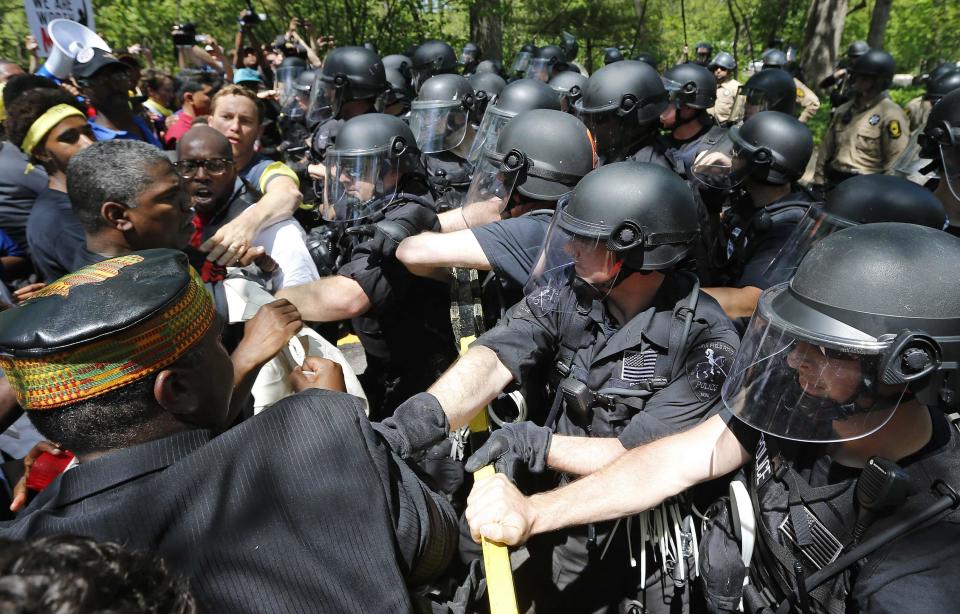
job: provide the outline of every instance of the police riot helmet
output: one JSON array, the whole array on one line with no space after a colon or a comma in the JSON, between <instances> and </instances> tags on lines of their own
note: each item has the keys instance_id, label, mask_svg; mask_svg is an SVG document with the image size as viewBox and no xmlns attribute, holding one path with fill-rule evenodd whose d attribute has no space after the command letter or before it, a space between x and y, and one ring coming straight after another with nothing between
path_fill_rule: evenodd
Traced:
<instances>
[{"instance_id":1,"label":"police riot helmet","mask_svg":"<svg viewBox=\"0 0 960 614\"><path fill-rule=\"evenodd\" d=\"M792 280L766 289L761 297L721 393L725 405L734 415L754 428L777 437L804 442L835 442L857 439L875 433L891 419L899 405L914 396L922 405L948 407L952 405L957 364L960 354L960 285L943 282L953 277L960 252L960 239L935 229L904 223L877 223L843 229L815 244L800 264Z\"/></svg>"},{"instance_id":2,"label":"police riot helmet","mask_svg":"<svg viewBox=\"0 0 960 614\"><path fill-rule=\"evenodd\" d=\"M676 103L678 107L683 106L703 110L713 107L716 99L716 79L712 72L697 63L685 63L674 66L663 74L663 81L672 101Z\"/></svg>"},{"instance_id":3,"label":"police riot helmet","mask_svg":"<svg viewBox=\"0 0 960 614\"><path fill-rule=\"evenodd\" d=\"M538 109L518 114L501 132L494 147L486 148L475 169L471 184L463 203L463 216L469 227L484 224L502 218L502 212L509 208L514 191L532 201L556 201L569 193L580 180L597 165L593 140L585 125L572 115L553 110Z\"/></svg>"},{"instance_id":4,"label":"police riot helmet","mask_svg":"<svg viewBox=\"0 0 960 614\"><path fill-rule=\"evenodd\" d=\"M713 46L707 42L698 42L695 47L695 58L694 63L704 66L707 65L713 53Z\"/></svg>"},{"instance_id":5,"label":"police riot helmet","mask_svg":"<svg viewBox=\"0 0 960 614\"><path fill-rule=\"evenodd\" d=\"M440 74L429 78L423 83L412 104L409 123L421 152L429 154L454 149L462 143L467 133L469 116L474 100L474 91L467 78L457 74Z\"/></svg>"},{"instance_id":6,"label":"police riot helmet","mask_svg":"<svg viewBox=\"0 0 960 614\"><path fill-rule=\"evenodd\" d=\"M935 104L947 94L957 89L960 89L960 69L955 69L944 73L931 81L927 86L924 99L929 100Z\"/></svg>"},{"instance_id":7,"label":"police riot helmet","mask_svg":"<svg viewBox=\"0 0 960 614\"><path fill-rule=\"evenodd\" d=\"M825 202L810 207L782 248L763 274L772 284L787 280L795 273L798 265L814 244L831 234L854 225L892 222L913 224L942 230L947 222L945 211L939 200L928 190L902 177L882 175L861 175L843 181L827 194Z\"/></svg>"},{"instance_id":8,"label":"police riot helmet","mask_svg":"<svg viewBox=\"0 0 960 614\"><path fill-rule=\"evenodd\" d=\"M428 79L435 75L453 73L457 72L458 64L456 54L451 46L443 41L435 40L428 40L417 47L411 59L412 63L411 68L413 85L415 90L419 91L419 87Z\"/></svg>"},{"instance_id":9,"label":"police riot helmet","mask_svg":"<svg viewBox=\"0 0 960 614\"><path fill-rule=\"evenodd\" d=\"M301 73L297 78L294 84L294 88L303 92L309 92L312 88L315 81L319 75L320 71L309 69Z\"/></svg>"},{"instance_id":10,"label":"police riot helmet","mask_svg":"<svg viewBox=\"0 0 960 614\"><path fill-rule=\"evenodd\" d=\"M415 97L414 93L407 78L397 69L389 68L385 70L389 87L388 91L384 96L384 104L385 108L400 102L404 105L403 112L406 113L409 109L410 105Z\"/></svg>"},{"instance_id":11,"label":"police riot helmet","mask_svg":"<svg viewBox=\"0 0 960 614\"><path fill-rule=\"evenodd\" d=\"M647 52L639 52L634 59L636 61L643 62L651 66L656 70L658 69L658 62L656 57L653 53Z\"/></svg>"},{"instance_id":12,"label":"police riot helmet","mask_svg":"<svg viewBox=\"0 0 960 614\"><path fill-rule=\"evenodd\" d=\"M474 101L471 109L472 121L477 122L482 118L488 105L494 103L506 85L506 81L497 74L489 72L476 72L469 76L468 80L474 91Z\"/></svg>"},{"instance_id":13,"label":"police riot helmet","mask_svg":"<svg viewBox=\"0 0 960 614\"><path fill-rule=\"evenodd\" d=\"M547 45L547 46L537 49L529 63L525 75L527 78L536 79L545 82L549 80L555 71L561 71L567 69L567 63L562 50L558 45Z\"/></svg>"},{"instance_id":14,"label":"police riot helmet","mask_svg":"<svg viewBox=\"0 0 960 614\"><path fill-rule=\"evenodd\" d=\"M335 143L326 150L324 162L328 179L324 183L324 205L321 211L324 219L350 222L365 218L377 212L389 204L407 174L424 174L419 150L413 133L407 123L398 117L381 113L370 113L357 116L345 122L339 130Z\"/></svg>"},{"instance_id":15,"label":"police riot helmet","mask_svg":"<svg viewBox=\"0 0 960 614\"><path fill-rule=\"evenodd\" d=\"M633 271L663 271L674 267L686 257L699 233L697 208L688 185L675 173L659 165L630 161L624 161L603 166L587 174L576 186L569 199L558 212L557 221L560 228L578 238L596 241L625 262Z\"/></svg>"},{"instance_id":16,"label":"police riot helmet","mask_svg":"<svg viewBox=\"0 0 960 614\"><path fill-rule=\"evenodd\" d=\"M502 63L498 60L485 59L479 62L474 73L489 73L494 74L502 78L504 75Z\"/></svg>"},{"instance_id":17,"label":"police riot helmet","mask_svg":"<svg viewBox=\"0 0 960 614\"><path fill-rule=\"evenodd\" d=\"M308 117L312 122L319 122L331 117L339 117L343 104L356 100L369 100L373 101L388 89L383 63L375 53L362 47L339 47L329 52L311 91L311 107Z\"/></svg>"},{"instance_id":18,"label":"police riot helmet","mask_svg":"<svg viewBox=\"0 0 960 614\"><path fill-rule=\"evenodd\" d=\"M476 63L479 59L482 52L477 44L469 40L463 47L461 53L461 63L466 66L472 63Z\"/></svg>"},{"instance_id":19,"label":"police riot helmet","mask_svg":"<svg viewBox=\"0 0 960 614\"><path fill-rule=\"evenodd\" d=\"M571 34L566 32L562 32L560 46L567 61L571 61L575 60L578 54L579 47L576 38Z\"/></svg>"},{"instance_id":20,"label":"police riot helmet","mask_svg":"<svg viewBox=\"0 0 960 614\"><path fill-rule=\"evenodd\" d=\"M759 72L750 77L746 83L739 88L737 99L731 117L748 119L753 114L764 111L777 111L790 115L795 115L796 99L796 86L792 76L787 72L781 69L767 69Z\"/></svg>"},{"instance_id":21,"label":"police riot helmet","mask_svg":"<svg viewBox=\"0 0 960 614\"><path fill-rule=\"evenodd\" d=\"M619 48L615 47L606 47L603 51L603 58L604 66L616 62L625 60L622 53Z\"/></svg>"},{"instance_id":22,"label":"police riot helmet","mask_svg":"<svg viewBox=\"0 0 960 614\"><path fill-rule=\"evenodd\" d=\"M922 76L923 81L926 87L941 77L950 72L957 70L957 65L953 63L943 62L934 67L930 72Z\"/></svg>"},{"instance_id":23,"label":"police riot helmet","mask_svg":"<svg viewBox=\"0 0 960 614\"><path fill-rule=\"evenodd\" d=\"M786 53L778 49L772 48L764 51L761 57L763 69L778 68L782 68L786 65L788 60Z\"/></svg>"},{"instance_id":24,"label":"police riot helmet","mask_svg":"<svg viewBox=\"0 0 960 614\"><path fill-rule=\"evenodd\" d=\"M524 289L529 306L545 312L577 308L586 300L603 299L613 288L636 272L668 271L678 266L690 252L699 233L696 203L686 182L668 169L658 165L633 161L624 161L604 165L590 172L577 184L572 193L559 201L541 249ZM565 288L572 288L578 299L573 303L562 300Z\"/></svg>"},{"instance_id":25,"label":"police riot helmet","mask_svg":"<svg viewBox=\"0 0 960 614\"><path fill-rule=\"evenodd\" d=\"M849 44L846 51L846 57L851 60L853 60L861 56L871 49L867 41L859 40Z\"/></svg>"},{"instance_id":26,"label":"police riot helmet","mask_svg":"<svg viewBox=\"0 0 960 614\"><path fill-rule=\"evenodd\" d=\"M719 68L732 72L736 71L737 67L737 63L733 55L727 52L719 52L712 59L708 68L712 70Z\"/></svg>"},{"instance_id":27,"label":"police riot helmet","mask_svg":"<svg viewBox=\"0 0 960 614\"><path fill-rule=\"evenodd\" d=\"M865 75L879 78L885 87L891 83L896 70L896 64L894 58L888 53L884 51L875 49L871 49L853 61L850 66L849 73L856 75Z\"/></svg>"},{"instance_id":28,"label":"police riot helmet","mask_svg":"<svg viewBox=\"0 0 960 614\"><path fill-rule=\"evenodd\" d=\"M399 54L392 54L386 56L381 60L386 69L393 69L398 71L407 78L409 82L411 75L412 60L407 56Z\"/></svg>"},{"instance_id":29,"label":"police riot helmet","mask_svg":"<svg viewBox=\"0 0 960 614\"><path fill-rule=\"evenodd\" d=\"M765 111L753 115L739 127L731 127L719 141L698 157L691 169L693 176L709 187L720 189L732 189L748 178L767 183L781 185L796 181L803 175L813 151L813 138L808 128L793 116L775 111Z\"/></svg>"},{"instance_id":30,"label":"police riot helmet","mask_svg":"<svg viewBox=\"0 0 960 614\"><path fill-rule=\"evenodd\" d=\"M523 78L509 83L502 89L496 102L487 106L467 159L473 164L477 163L484 148L494 146L501 130L511 119L521 112L537 109L561 110L560 101L555 91L544 82L536 79Z\"/></svg>"},{"instance_id":31,"label":"police riot helmet","mask_svg":"<svg viewBox=\"0 0 960 614\"><path fill-rule=\"evenodd\" d=\"M561 110L568 112L573 112L573 107L576 102L582 96L582 92L588 78L580 73L572 71L563 71L555 76L549 81L548 85L556 91L560 97L561 103Z\"/></svg>"}]
</instances>

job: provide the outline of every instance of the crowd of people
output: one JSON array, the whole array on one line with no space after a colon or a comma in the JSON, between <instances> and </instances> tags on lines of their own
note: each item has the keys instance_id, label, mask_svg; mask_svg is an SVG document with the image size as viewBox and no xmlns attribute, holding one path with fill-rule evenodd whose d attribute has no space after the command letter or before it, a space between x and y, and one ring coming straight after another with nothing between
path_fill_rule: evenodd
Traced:
<instances>
[{"instance_id":1,"label":"crowd of people","mask_svg":"<svg viewBox=\"0 0 960 614\"><path fill-rule=\"evenodd\" d=\"M244 12L231 55L189 23L174 28L180 71L163 73L140 45L119 54L95 47L78 51L68 78L0 59L0 303L0 498L10 503L0 522L0 611L475 612L487 609L482 540L523 548L512 560L517 601L524 612L951 612L952 581L960 579L960 432L960 292L954 282L960 255L960 65L946 62L921 77L926 92L902 109L888 97L897 64L888 52L854 42L817 90L831 100L831 118L818 147L806 123L821 110L818 95L803 82L793 50L769 49L742 71L733 54L702 41L668 67L646 52L633 59L610 47L593 75L577 63L578 41L567 33L555 44L522 46L508 65L434 39L383 57L374 45L341 46L296 19L270 44L260 44L255 14ZM475 482L469 475L492 464L498 474ZM341 351L353 341L362 347L362 361Z\"/></svg>"}]
</instances>

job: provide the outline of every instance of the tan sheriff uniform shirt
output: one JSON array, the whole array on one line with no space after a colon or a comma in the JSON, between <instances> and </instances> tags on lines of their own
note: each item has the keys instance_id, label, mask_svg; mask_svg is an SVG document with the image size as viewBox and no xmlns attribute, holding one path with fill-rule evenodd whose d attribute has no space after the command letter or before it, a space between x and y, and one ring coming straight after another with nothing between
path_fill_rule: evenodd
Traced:
<instances>
[{"instance_id":1,"label":"tan sheriff uniform shirt","mask_svg":"<svg viewBox=\"0 0 960 614\"><path fill-rule=\"evenodd\" d=\"M928 100L924 100L922 96L918 96L907 103L904 108L905 113L909 122L909 133L922 128L926 125L927 120L932 108L932 103Z\"/></svg>"},{"instance_id":2,"label":"tan sheriff uniform shirt","mask_svg":"<svg viewBox=\"0 0 960 614\"><path fill-rule=\"evenodd\" d=\"M904 134L907 119L900 107L884 92L860 106L856 106L854 101L847 102L837 108L825 133L820 147L814 182L820 184L824 183L826 169L832 169L838 172L854 174L889 174L896 160L908 144L908 136Z\"/></svg>"},{"instance_id":3,"label":"tan sheriff uniform shirt","mask_svg":"<svg viewBox=\"0 0 960 614\"><path fill-rule=\"evenodd\" d=\"M794 77L794 81L796 88L796 100L797 106L801 108L801 113L799 117L799 122L806 123L814 116L821 105L819 98L811 89L798 79Z\"/></svg>"},{"instance_id":4,"label":"tan sheriff uniform shirt","mask_svg":"<svg viewBox=\"0 0 960 614\"><path fill-rule=\"evenodd\" d=\"M737 97L737 93L741 85L735 78L730 78L717 85L716 97L716 101L713 107L706 111L714 117L719 124L723 124L730 121L735 101Z\"/></svg>"}]
</instances>

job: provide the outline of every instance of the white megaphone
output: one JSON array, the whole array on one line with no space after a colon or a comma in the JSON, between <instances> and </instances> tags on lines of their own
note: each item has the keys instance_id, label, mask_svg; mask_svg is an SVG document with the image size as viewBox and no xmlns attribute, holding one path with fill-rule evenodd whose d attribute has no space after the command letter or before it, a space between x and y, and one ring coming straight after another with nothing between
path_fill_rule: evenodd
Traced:
<instances>
[{"instance_id":1,"label":"white megaphone","mask_svg":"<svg viewBox=\"0 0 960 614\"><path fill-rule=\"evenodd\" d=\"M81 24L67 19L56 19L49 22L47 26L47 32L52 42L53 47L44 65L45 70L59 79L66 79L70 74L75 61L78 55L83 49L98 48L108 52L112 51L108 44L94 32Z\"/></svg>"}]
</instances>

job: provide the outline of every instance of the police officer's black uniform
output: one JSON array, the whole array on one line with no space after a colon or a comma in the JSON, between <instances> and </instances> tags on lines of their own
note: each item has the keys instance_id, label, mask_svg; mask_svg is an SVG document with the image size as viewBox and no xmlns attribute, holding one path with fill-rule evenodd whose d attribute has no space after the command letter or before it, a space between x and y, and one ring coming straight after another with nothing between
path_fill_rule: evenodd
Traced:
<instances>
[{"instance_id":1,"label":"police officer's black uniform","mask_svg":"<svg viewBox=\"0 0 960 614\"><path fill-rule=\"evenodd\" d=\"M794 600L789 612L857 612L954 611L953 586L959 578L960 497L953 490L960 481L960 435L942 411L955 409L955 362L960 298L955 290L940 291L940 278L960 254L960 241L939 230L906 224L878 223L844 229L813 246L792 281L765 291L723 392L729 426L744 448L755 455L741 478L747 496L717 503L707 514L711 518L701 546L701 563L708 601L715 611L737 611L744 571L733 519L755 517L756 541L743 594L745 611L773 611L787 598ZM845 442L871 436L907 410L902 420L925 420L928 415L932 432L924 445L919 438L924 431L914 425L912 435L920 448L894 459L845 457ZM911 307L905 297L936 291L939 299ZM844 566L842 556L872 544L878 548ZM942 507L921 523L908 524L940 500ZM838 380L855 385L852 395L838 394ZM879 451L890 445L890 432L872 444ZM900 525L911 529L896 540L887 532ZM818 588L809 585L818 574L827 578ZM861 470L848 465L866 461Z\"/></svg>"},{"instance_id":2,"label":"police officer's black uniform","mask_svg":"<svg viewBox=\"0 0 960 614\"><path fill-rule=\"evenodd\" d=\"M628 237L621 232L635 221L643 225L647 246L621 252L630 271L659 270L666 276L651 305L622 326L611 314L602 297L581 292L577 280L530 282L533 289L524 300L510 309L498 326L481 336L476 343L492 350L518 383L526 380L538 365L553 363L554 403L547 421L559 434L618 438L626 449L694 425L718 411L719 391L740 340L717 302L701 292L692 274L673 270L694 241L696 230L695 206L685 183L662 167L626 162L603 166L583 179L563 211L567 216L584 217L584 209L593 210L587 219L600 218L614 227L608 246ZM638 572L628 562L646 547L636 526L612 536L612 522L568 531L558 541L548 537L528 544L536 566L553 559L553 571L546 588L537 586L536 605L550 611L602 611L638 597L646 602L650 612L680 605L684 589L673 590L673 582L651 560L646 593L638 592ZM619 195L640 192L637 185L645 186L650 202L624 202ZM669 234L671 245L650 246ZM564 213L557 213L555 224L564 224ZM669 584L670 590L662 591L661 580ZM630 553L630 541L641 545Z\"/></svg>"}]
</instances>

